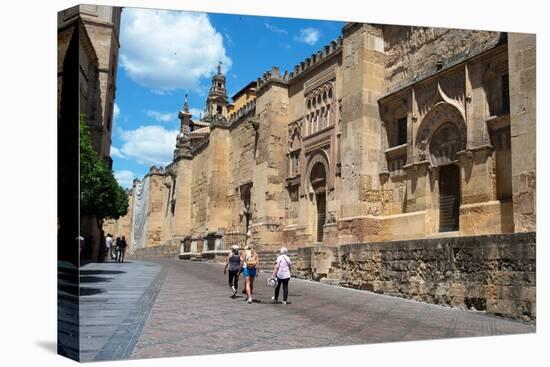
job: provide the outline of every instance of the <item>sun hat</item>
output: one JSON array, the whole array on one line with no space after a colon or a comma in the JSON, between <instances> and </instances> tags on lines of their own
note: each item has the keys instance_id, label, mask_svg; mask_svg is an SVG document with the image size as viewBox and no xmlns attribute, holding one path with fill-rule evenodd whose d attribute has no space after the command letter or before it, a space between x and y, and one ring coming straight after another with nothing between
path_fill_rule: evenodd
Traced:
<instances>
[{"instance_id":1,"label":"sun hat","mask_svg":"<svg viewBox=\"0 0 550 367\"><path fill-rule=\"evenodd\" d=\"M270 277L267 281L268 286L269 286L273 288L275 288L277 284L277 282L278 282L276 278L272 277Z\"/></svg>"},{"instance_id":2,"label":"sun hat","mask_svg":"<svg viewBox=\"0 0 550 367\"><path fill-rule=\"evenodd\" d=\"M239 248L239 246L237 245L232 245L231 249L232 248L234 250L238 250Z\"/></svg>"},{"instance_id":3,"label":"sun hat","mask_svg":"<svg viewBox=\"0 0 550 367\"><path fill-rule=\"evenodd\" d=\"M280 250L280 252L283 256L284 255L288 253L288 249L286 247L282 247Z\"/></svg>"}]
</instances>

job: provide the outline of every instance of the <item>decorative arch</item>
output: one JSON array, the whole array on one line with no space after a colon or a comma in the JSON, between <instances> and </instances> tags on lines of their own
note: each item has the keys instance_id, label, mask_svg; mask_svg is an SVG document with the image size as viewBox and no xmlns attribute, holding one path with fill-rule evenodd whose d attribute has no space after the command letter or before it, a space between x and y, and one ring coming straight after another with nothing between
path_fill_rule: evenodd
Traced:
<instances>
[{"instance_id":1,"label":"decorative arch","mask_svg":"<svg viewBox=\"0 0 550 367\"><path fill-rule=\"evenodd\" d=\"M289 147L288 145L289 151L293 151L301 147L301 141L302 137L301 128L300 124L297 123L292 125L289 129L289 141L288 139Z\"/></svg>"},{"instance_id":2,"label":"decorative arch","mask_svg":"<svg viewBox=\"0 0 550 367\"><path fill-rule=\"evenodd\" d=\"M433 166L439 165L442 161L438 162L433 157L436 150L440 149L448 151L449 154L454 154L458 151L465 149L467 137L466 125L463 111L459 110L455 105L443 101L435 104L426 115L423 119L417 131L415 142L416 150L416 161L422 161L429 160ZM443 135L435 135L437 133L450 134L453 139L453 144L447 144L447 146L441 146L437 147L435 143L433 145L431 140L436 136L440 144L445 144ZM440 130L445 125L446 129ZM438 158L442 153L437 153Z\"/></svg>"},{"instance_id":3,"label":"decorative arch","mask_svg":"<svg viewBox=\"0 0 550 367\"><path fill-rule=\"evenodd\" d=\"M321 150L316 152L312 155L308 161L304 177L305 182L309 192L315 192L314 185L312 185L311 178L314 167L318 164L320 164L323 166L325 174L325 191L332 187L332 183L329 160L327 153Z\"/></svg>"}]
</instances>

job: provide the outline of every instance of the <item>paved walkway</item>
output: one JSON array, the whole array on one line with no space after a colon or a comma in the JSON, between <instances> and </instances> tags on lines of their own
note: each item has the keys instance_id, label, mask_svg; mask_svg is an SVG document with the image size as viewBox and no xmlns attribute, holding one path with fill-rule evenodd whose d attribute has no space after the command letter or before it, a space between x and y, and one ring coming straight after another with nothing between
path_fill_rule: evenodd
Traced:
<instances>
[{"instance_id":1,"label":"paved walkway","mask_svg":"<svg viewBox=\"0 0 550 367\"><path fill-rule=\"evenodd\" d=\"M223 265L177 260L166 260L155 263L162 264L166 275L148 319L130 358L165 357L220 353L331 346L458 337L484 336L535 332L534 325L499 318L483 314L464 311L366 292L325 285L313 282L291 279L289 305L271 304L272 289L266 286L267 274L262 273L257 281L255 302L250 305L243 302L244 297L239 291L237 300L229 298L231 293L223 273Z\"/></svg>"},{"instance_id":2,"label":"paved walkway","mask_svg":"<svg viewBox=\"0 0 550 367\"><path fill-rule=\"evenodd\" d=\"M122 359L129 358L139 337L162 283L165 273L162 266L158 264L131 260L123 263L110 262L96 263L90 263L80 267L80 297L79 301L80 313L80 362L92 361Z\"/></svg>"}]
</instances>

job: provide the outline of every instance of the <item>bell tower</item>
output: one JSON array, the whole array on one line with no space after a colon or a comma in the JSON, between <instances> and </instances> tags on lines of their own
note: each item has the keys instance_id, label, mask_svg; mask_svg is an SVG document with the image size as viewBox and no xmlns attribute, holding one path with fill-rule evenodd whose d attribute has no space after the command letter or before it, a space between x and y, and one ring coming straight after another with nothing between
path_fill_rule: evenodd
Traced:
<instances>
[{"instance_id":1,"label":"bell tower","mask_svg":"<svg viewBox=\"0 0 550 367\"><path fill-rule=\"evenodd\" d=\"M204 119L205 121L209 121L213 120L216 116L220 116L227 117L227 107L228 103L226 87L226 80L225 76L221 72L221 61L220 61L217 68L217 73L212 77L212 81L208 96L206 102L205 118Z\"/></svg>"}]
</instances>

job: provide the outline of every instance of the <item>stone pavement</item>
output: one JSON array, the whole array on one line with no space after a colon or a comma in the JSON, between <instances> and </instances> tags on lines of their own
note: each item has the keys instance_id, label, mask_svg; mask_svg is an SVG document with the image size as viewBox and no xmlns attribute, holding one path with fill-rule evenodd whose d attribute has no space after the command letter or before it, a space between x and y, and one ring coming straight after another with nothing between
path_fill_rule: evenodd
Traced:
<instances>
[{"instance_id":1,"label":"stone pavement","mask_svg":"<svg viewBox=\"0 0 550 367\"><path fill-rule=\"evenodd\" d=\"M153 263L130 260L123 263L110 262L92 263L81 266L80 271L80 299L79 303L80 311L80 362L129 358L140 335L145 322L160 288L165 273L162 266Z\"/></svg>"},{"instance_id":2,"label":"stone pavement","mask_svg":"<svg viewBox=\"0 0 550 367\"><path fill-rule=\"evenodd\" d=\"M272 289L266 285L268 274L262 273L257 281L255 302L251 305L244 303L244 296L239 291L237 300L229 297L231 293L223 273L223 265L177 260L155 261L163 265L166 275L148 319L130 358L166 357L207 354L318 347L459 337L485 336L536 332L534 325L477 313L455 309L361 291L325 285L314 282L294 279L290 280L289 305L271 304Z\"/></svg>"}]
</instances>

